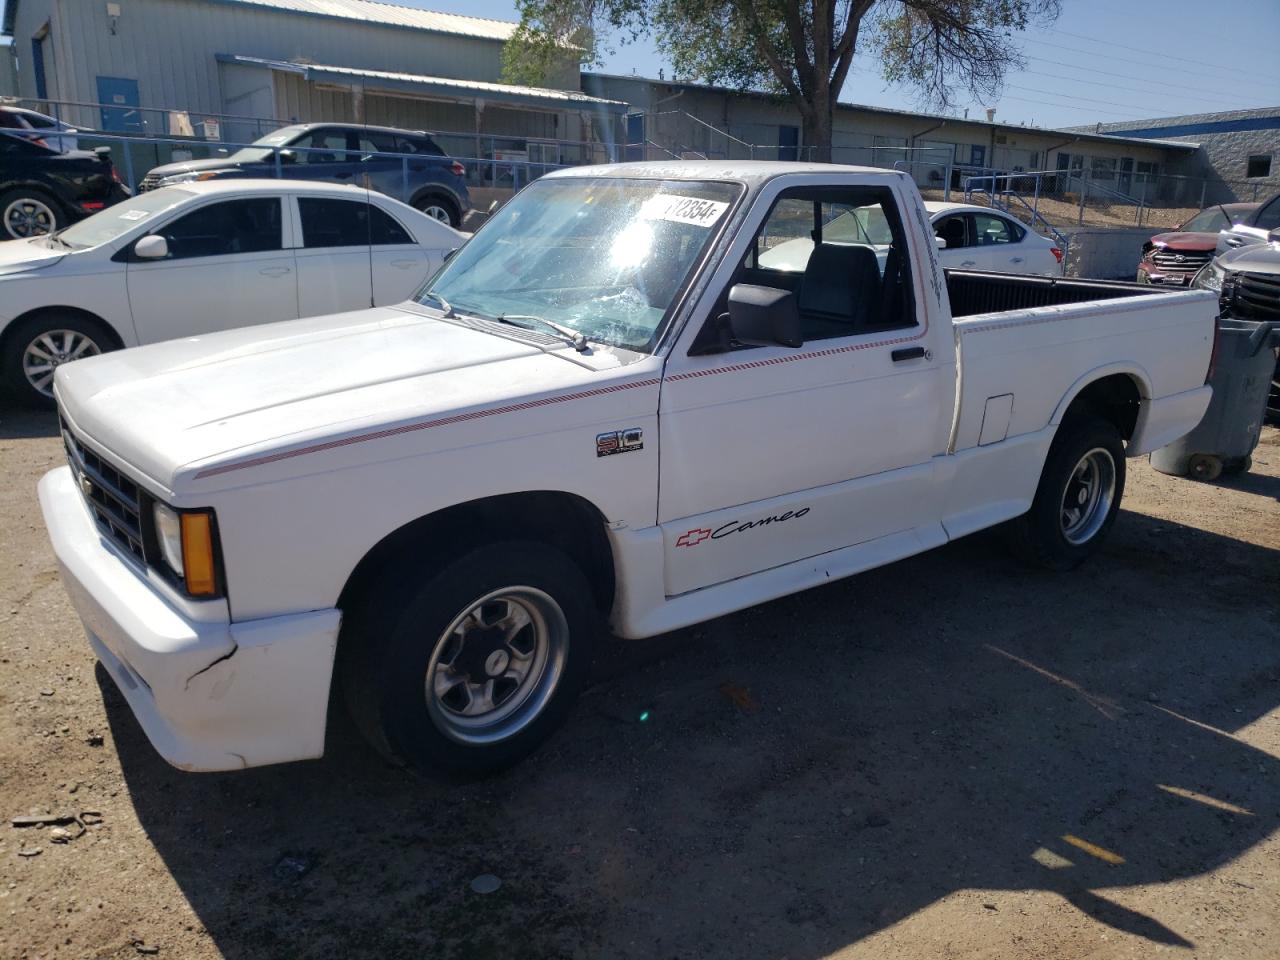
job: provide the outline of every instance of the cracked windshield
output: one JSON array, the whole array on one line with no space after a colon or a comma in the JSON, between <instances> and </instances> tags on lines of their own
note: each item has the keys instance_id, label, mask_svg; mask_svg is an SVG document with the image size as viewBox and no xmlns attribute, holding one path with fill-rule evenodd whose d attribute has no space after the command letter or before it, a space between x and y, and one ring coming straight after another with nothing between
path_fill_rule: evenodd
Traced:
<instances>
[{"instance_id":1,"label":"cracked windshield","mask_svg":"<svg viewBox=\"0 0 1280 960\"><path fill-rule=\"evenodd\" d=\"M722 182L615 179L552 179L535 182L516 197L457 254L418 299L433 307L441 297L458 313L493 319L507 317L523 326L532 317L570 328L592 341L647 351L683 283L722 223L741 188Z\"/></svg>"}]
</instances>

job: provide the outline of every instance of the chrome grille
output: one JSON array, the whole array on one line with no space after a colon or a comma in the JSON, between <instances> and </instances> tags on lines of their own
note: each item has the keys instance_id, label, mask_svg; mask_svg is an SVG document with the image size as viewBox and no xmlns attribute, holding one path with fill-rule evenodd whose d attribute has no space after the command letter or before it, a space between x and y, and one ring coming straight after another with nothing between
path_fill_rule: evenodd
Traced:
<instances>
[{"instance_id":1,"label":"chrome grille","mask_svg":"<svg viewBox=\"0 0 1280 960\"><path fill-rule=\"evenodd\" d=\"M1163 273L1172 274L1194 274L1214 257L1212 251L1186 251L1156 250L1152 256L1152 261Z\"/></svg>"},{"instance_id":2,"label":"chrome grille","mask_svg":"<svg viewBox=\"0 0 1280 960\"><path fill-rule=\"evenodd\" d=\"M142 529L142 496L137 484L121 473L77 439L63 420L61 430L69 462L77 478L80 488L100 530L141 562L146 562Z\"/></svg>"},{"instance_id":3,"label":"chrome grille","mask_svg":"<svg viewBox=\"0 0 1280 960\"><path fill-rule=\"evenodd\" d=\"M1229 289L1224 290L1224 305L1230 308L1231 315L1238 318L1265 321L1280 320L1280 275L1248 273L1243 272L1229 275L1228 282Z\"/></svg>"}]
</instances>

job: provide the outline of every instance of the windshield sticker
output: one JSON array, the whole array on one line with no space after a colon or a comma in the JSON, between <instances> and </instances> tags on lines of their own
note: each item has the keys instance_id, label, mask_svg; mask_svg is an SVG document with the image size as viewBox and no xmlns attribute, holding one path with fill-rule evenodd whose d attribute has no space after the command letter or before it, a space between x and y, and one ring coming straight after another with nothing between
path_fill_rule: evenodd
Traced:
<instances>
[{"instance_id":1,"label":"windshield sticker","mask_svg":"<svg viewBox=\"0 0 1280 960\"><path fill-rule=\"evenodd\" d=\"M132 209L126 211L119 215L120 219L131 221L141 220L150 215L150 211L142 210Z\"/></svg>"},{"instance_id":2,"label":"windshield sticker","mask_svg":"<svg viewBox=\"0 0 1280 960\"><path fill-rule=\"evenodd\" d=\"M641 208L640 215L642 219L653 220L657 219L710 228L727 209L729 204L725 202L668 194L657 194L646 201Z\"/></svg>"}]
</instances>

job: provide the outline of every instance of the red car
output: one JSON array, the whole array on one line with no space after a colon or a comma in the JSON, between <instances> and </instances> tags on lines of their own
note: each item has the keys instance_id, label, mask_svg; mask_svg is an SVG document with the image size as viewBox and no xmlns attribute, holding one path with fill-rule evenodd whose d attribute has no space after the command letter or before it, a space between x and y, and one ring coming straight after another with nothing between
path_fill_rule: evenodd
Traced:
<instances>
[{"instance_id":1,"label":"red car","mask_svg":"<svg viewBox=\"0 0 1280 960\"><path fill-rule=\"evenodd\" d=\"M1189 284L1197 271L1213 258L1219 232L1241 222L1261 205L1257 203L1228 203L1205 208L1173 231L1156 235L1143 245L1143 255L1138 265L1136 280L1140 283L1167 284L1183 286Z\"/></svg>"}]
</instances>

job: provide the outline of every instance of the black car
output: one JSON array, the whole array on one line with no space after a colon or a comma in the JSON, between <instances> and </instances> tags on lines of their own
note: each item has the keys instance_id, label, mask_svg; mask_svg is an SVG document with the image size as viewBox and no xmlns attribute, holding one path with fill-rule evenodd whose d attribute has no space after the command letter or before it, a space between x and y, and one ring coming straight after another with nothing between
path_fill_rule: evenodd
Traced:
<instances>
[{"instance_id":1,"label":"black car","mask_svg":"<svg viewBox=\"0 0 1280 960\"><path fill-rule=\"evenodd\" d=\"M28 139L0 131L0 239L19 239L46 234L99 211L129 196L111 161L108 148L91 151L80 150L60 152Z\"/></svg>"},{"instance_id":2,"label":"black car","mask_svg":"<svg viewBox=\"0 0 1280 960\"><path fill-rule=\"evenodd\" d=\"M283 127L228 156L173 163L149 170L139 187L141 191L188 181L227 177L275 177L355 183L389 195L457 228L471 206L463 164L448 157L426 132L355 124L315 123Z\"/></svg>"}]
</instances>

